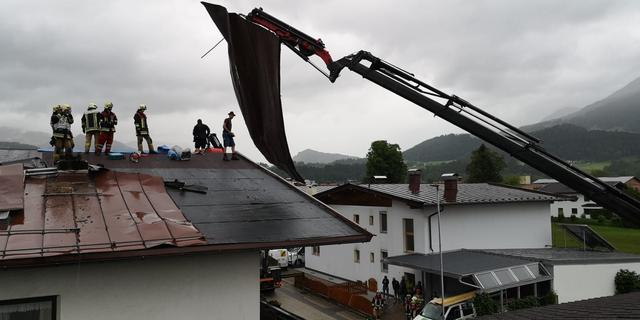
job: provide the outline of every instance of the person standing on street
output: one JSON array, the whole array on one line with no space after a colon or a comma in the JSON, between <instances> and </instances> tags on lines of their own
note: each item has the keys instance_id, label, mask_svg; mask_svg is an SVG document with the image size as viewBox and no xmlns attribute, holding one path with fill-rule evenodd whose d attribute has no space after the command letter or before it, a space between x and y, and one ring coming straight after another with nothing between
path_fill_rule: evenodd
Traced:
<instances>
[{"instance_id":1,"label":"person standing on street","mask_svg":"<svg viewBox=\"0 0 640 320\"><path fill-rule=\"evenodd\" d=\"M389 280L387 276L385 275L382 281L382 291L385 298L389 296Z\"/></svg>"},{"instance_id":2,"label":"person standing on street","mask_svg":"<svg viewBox=\"0 0 640 320\"><path fill-rule=\"evenodd\" d=\"M204 154L205 150L207 146L207 139L210 133L210 129L207 125L203 124L201 119L198 119L196 124L193 129L193 136L194 136L193 140L195 144L195 148L194 153L197 154Z\"/></svg>"},{"instance_id":3,"label":"person standing on street","mask_svg":"<svg viewBox=\"0 0 640 320\"><path fill-rule=\"evenodd\" d=\"M98 142L95 152L98 157L101 153L104 146L105 149L105 154L109 155L112 145L115 131L115 127L117 124L117 119L116 114L112 112L113 104L112 102L106 102L103 112L101 112L99 117L100 129L100 134Z\"/></svg>"},{"instance_id":4,"label":"person standing on street","mask_svg":"<svg viewBox=\"0 0 640 320\"><path fill-rule=\"evenodd\" d=\"M143 139L147 142L149 153L153 154L157 153L154 149L153 143L151 138L149 134L149 129L147 119L145 112L147 108L145 104L140 104L138 110L134 116L134 122L136 130L137 143L138 151L143 154L143 148L142 143Z\"/></svg>"},{"instance_id":5,"label":"person standing on street","mask_svg":"<svg viewBox=\"0 0 640 320\"><path fill-rule=\"evenodd\" d=\"M235 116L235 114L232 110L228 114L228 118L225 119L223 125L223 145L224 149L223 158L224 161L229 161L226 151L229 146L232 151L232 155L231 160L239 160L235 151L234 133L232 131L232 120Z\"/></svg>"},{"instance_id":6,"label":"person standing on street","mask_svg":"<svg viewBox=\"0 0 640 320\"><path fill-rule=\"evenodd\" d=\"M400 293L400 283L396 280L398 279L393 278L392 281L392 285L394 300L397 303L399 299Z\"/></svg>"},{"instance_id":7,"label":"person standing on street","mask_svg":"<svg viewBox=\"0 0 640 320\"><path fill-rule=\"evenodd\" d=\"M100 114L95 103L90 103L86 111L81 118L82 130L85 135L85 154L88 154L93 140L94 145L97 147L100 131L99 116Z\"/></svg>"}]
</instances>

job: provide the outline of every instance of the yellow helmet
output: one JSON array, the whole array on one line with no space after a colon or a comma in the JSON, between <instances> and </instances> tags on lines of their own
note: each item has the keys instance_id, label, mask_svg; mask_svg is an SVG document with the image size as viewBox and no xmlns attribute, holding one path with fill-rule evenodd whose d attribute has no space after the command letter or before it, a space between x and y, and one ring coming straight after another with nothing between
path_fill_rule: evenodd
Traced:
<instances>
[{"instance_id":1,"label":"yellow helmet","mask_svg":"<svg viewBox=\"0 0 640 320\"><path fill-rule=\"evenodd\" d=\"M62 106L58 104L59 105L54 105L52 109L53 109L54 113L55 112L61 111L62 107Z\"/></svg>"},{"instance_id":2,"label":"yellow helmet","mask_svg":"<svg viewBox=\"0 0 640 320\"><path fill-rule=\"evenodd\" d=\"M68 104L63 104L61 107L62 111L69 111L71 110L71 106Z\"/></svg>"},{"instance_id":3,"label":"yellow helmet","mask_svg":"<svg viewBox=\"0 0 640 320\"><path fill-rule=\"evenodd\" d=\"M108 102L106 103L105 104L105 109L111 109L113 108L113 104L112 102Z\"/></svg>"},{"instance_id":4,"label":"yellow helmet","mask_svg":"<svg viewBox=\"0 0 640 320\"><path fill-rule=\"evenodd\" d=\"M139 110L146 110L147 108L145 104L140 104L139 107L138 111Z\"/></svg>"}]
</instances>

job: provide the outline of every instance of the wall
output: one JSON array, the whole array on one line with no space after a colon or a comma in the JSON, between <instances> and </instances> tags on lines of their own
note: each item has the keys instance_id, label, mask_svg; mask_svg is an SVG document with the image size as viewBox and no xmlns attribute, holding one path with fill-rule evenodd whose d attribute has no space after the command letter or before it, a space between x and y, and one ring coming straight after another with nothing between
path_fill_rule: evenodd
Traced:
<instances>
[{"instance_id":1,"label":"wall","mask_svg":"<svg viewBox=\"0 0 640 320\"><path fill-rule=\"evenodd\" d=\"M578 200L574 201L556 201L551 204L550 210L551 216L556 217L558 216L558 209L563 207L563 213L564 217L569 218L572 214L572 209L576 209L576 213L572 215L578 216L576 217L580 217L585 213L583 205L588 203L589 204L596 204L592 201L588 201L588 202L584 200L584 196L580 194L575 194Z\"/></svg>"},{"instance_id":2,"label":"wall","mask_svg":"<svg viewBox=\"0 0 640 320\"><path fill-rule=\"evenodd\" d=\"M617 272L621 269L626 269L640 273L640 262L628 263L595 264L577 265L559 265L553 266L553 272L554 278L553 283L554 289L558 295L559 303L569 302L579 300L614 295L615 291L614 279Z\"/></svg>"},{"instance_id":3,"label":"wall","mask_svg":"<svg viewBox=\"0 0 640 320\"><path fill-rule=\"evenodd\" d=\"M391 207L380 207L332 205L334 209L350 219L356 214L360 214L360 225L375 235L369 243L348 244L324 246L320 247L320 256L312 255L312 248L305 249L306 267L347 279L364 281L372 277L376 279L381 287L381 280L385 274L391 281L394 277L399 280L406 271L415 274L416 281L421 280L421 273L412 269L390 265L387 273L383 272L380 260L380 250L387 250L389 257L407 254L404 249L403 228L403 219L407 218L414 219L414 235L415 253L429 253L428 216L434 212L436 208L411 209L403 202L394 200ZM443 238L443 250L451 250L463 248L472 249L507 248L543 248L551 243L551 226L548 214L549 202L529 202L485 205L455 205L447 206L442 213ZM432 219L432 243L434 251L438 251L437 219L434 215ZM387 211L388 233L380 233L379 211ZM354 249L360 249L360 263L354 263ZM374 215L374 225L369 225L369 215ZM369 259L370 252L374 253L375 259L372 264Z\"/></svg>"},{"instance_id":4,"label":"wall","mask_svg":"<svg viewBox=\"0 0 640 320\"><path fill-rule=\"evenodd\" d=\"M53 295L58 295L60 320L139 319L259 319L259 254L252 252L229 254L202 254L174 257L152 258L114 262L94 263L0 271L0 300Z\"/></svg>"}]
</instances>

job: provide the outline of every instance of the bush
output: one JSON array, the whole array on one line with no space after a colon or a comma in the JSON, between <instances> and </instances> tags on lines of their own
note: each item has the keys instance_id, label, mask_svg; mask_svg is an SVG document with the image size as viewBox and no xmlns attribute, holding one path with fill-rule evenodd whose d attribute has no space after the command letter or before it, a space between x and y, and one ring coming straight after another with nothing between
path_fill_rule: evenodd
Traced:
<instances>
[{"instance_id":1,"label":"bush","mask_svg":"<svg viewBox=\"0 0 640 320\"><path fill-rule=\"evenodd\" d=\"M486 293L476 295L474 299L474 306L476 310L477 316L488 315L494 314L498 312L498 306L496 302Z\"/></svg>"},{"instance_id":2,"label":"bush","mask_svg":"<svg viewBox=\"0 0 640 320\"><path fill-rule=\"evenodd\" d=\"M616 294L621 294L640 290L640 276L634 271L630 271L626 269L621 269L616 275L614 280L615 284L615 290Z\"/></svg>"},{"instance_id":3,"label":"bush","mask_svg":"<svg viewBox=\"0 0 640 320\"><path fill-rule=\"evenodd\" d=\"M570 221L573 223L575 223L578 219L576 215L571 215L570 217Z\"/></svg>"},{"instance_id":4,"label":"bush","mask_svg":"<svg viewBox=\"0 0 640 320\"><path fill-rule=\"evenodd\" d=\"M557 304L558 302L558 297L556 293L552 290L547 293L547 294L540 298L540 305L544 306L545 305L550 305Z\"/></svg>"}]
</instances>

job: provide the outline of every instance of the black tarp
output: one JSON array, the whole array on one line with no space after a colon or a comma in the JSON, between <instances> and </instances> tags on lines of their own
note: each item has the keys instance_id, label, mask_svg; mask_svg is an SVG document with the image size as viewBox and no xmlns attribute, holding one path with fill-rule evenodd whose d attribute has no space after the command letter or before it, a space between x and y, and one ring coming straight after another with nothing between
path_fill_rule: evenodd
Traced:
<instances>
[{"instance_id":1,"label":"black tarp","mask_svg":"<svg viewBox=\"0 0 640 320\"><path fill-rule=\"evenodd\" d=\"M280 43L278 38L271 32L246 20L237 14L227 12L226 8L221 6L202 2L206 9L228 44L229 63L232 80L237 99L250 135L254 143L268 161L287 173L292 178L299 181L305 180L296 170L289 150L285 132L280 95Z\"/></svg>"}]
</instances>

